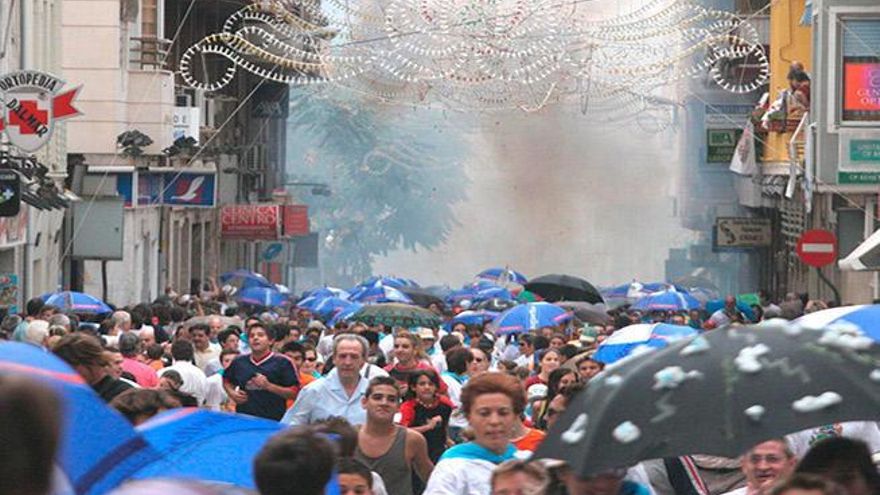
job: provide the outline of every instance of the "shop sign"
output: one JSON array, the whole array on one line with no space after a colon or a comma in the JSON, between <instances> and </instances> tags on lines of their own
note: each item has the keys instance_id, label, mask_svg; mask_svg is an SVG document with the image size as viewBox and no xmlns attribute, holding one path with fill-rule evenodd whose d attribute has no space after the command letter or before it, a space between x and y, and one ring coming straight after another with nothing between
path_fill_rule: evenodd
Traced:
<instances>
[{"instance_id":1,"label":"shop sign","mask_svg":"<svg viewBox=\"0 0 880 495\"><path fill-rule=\"evenodd\" d=\"M13 217L19 214L21 202L21 181L18 173L11 170L2 170L0 173L0 217Z\"/></svg>"},{"instance_id":2,"label":"shop sign","mask_svg":"<svg viewBox=\"0 0 880 495\"><path fill-rule=\"evenodd\" d=\"M850 162L872 162L880 165L880 139L852 139L849 143Z\"/></svg>"},{"instance_id":3,"label":"shop sign","mask_svg":"<svg viewBox=\"0 0 880 495\"><path fill-rule=\"evenodd\" d=\"M164 174L163 203L167 205L205 207L211 207L215 206L216 186L216 175L212 173L169 172Z\"/></svg>"},{"instance_id":4,"label":"shop sign","mask_svg":"<svg viewBox=\"0 0 880 495\"><path fill-rule=\"evenodd\" d=\"M47 144L52 134L56 121L76 116L81 113L72 105L80 87L61 93L66 83L52 74L36 71L17 71L0 77L0 90L4 100L2 121L0 121L0 130L4 131L13 145L27 152L34 152Z\"/></svg>"},{"instance_id":5,"label":"shop sign","mask_svg":"<svg viewBox=\"0 0 880 495\"><path fill-rule=\"evenodd\" d=\"M229 239L262 240L276 240L279 236L279 228L281 224L282 212L281 206L276 204L257 204L253 205L233 205L221 207L221 237Z\"/></svg>"},{"instance_id":6,"label":"shop sign","mask_svg":"<svg viewBox=\"0 0 880 495\"><path fill-rule=\"evenodd\" d=\"M760 218L738 217L717 217L713 231L714 249L747 249L769 247L772 242L772 225L770 219Z\"/></svg>"},{"instance_id":7,"label":"shop sign","mask_svg":"<svg viewBox=\"0 0 880 495\"><path fill-rule=\"evenodd\" d=\"M838 184L880 184L880 132L873 130L848 130L840 132L838 143Z\"/></svg>"},{"instance_id":8,"label":"shop sign","mask_svg":"<svg viewBox=\"0 0 880 495\"><path fill-rule=\"evenodd\" d=\"M305 205L283 205L283 234L285 237L298 236L305 236L309 234L310 227L308 213L308 207Z\"/></svg>"},{"instance_id":9,"label":"shop sign","mask_svg":"<svg viewBox=\"0 0 880 495\"><path fill-rule=\"evenodd\" d=\"M847 184L851 185L858 184L880 184L880 172L838 172L838 184Z\"/></svg>"},{"instance_id":10,"label":"shop sign","mask_svg":"<svg viewBox=\"0 0 880 495\"><path fill-rule=\"evenodd\" d=\"M742 129L707 129L707 163L722 163L729 164L733 158L736 150L737 145L742 135Z\"/></svg>"},{"instance_id":11,"label":"shop sign","mask_svg":"<svg viewBox=\"0 0 880 495\"><path fill-rule=\"evenodd\" d=\"M198 145L200 137L200 108L196 107L187 107L175 106L173 113L173 119L172 136L173 142L181 138L190 137L194 139Z\"/></svg>"}]
</instances>

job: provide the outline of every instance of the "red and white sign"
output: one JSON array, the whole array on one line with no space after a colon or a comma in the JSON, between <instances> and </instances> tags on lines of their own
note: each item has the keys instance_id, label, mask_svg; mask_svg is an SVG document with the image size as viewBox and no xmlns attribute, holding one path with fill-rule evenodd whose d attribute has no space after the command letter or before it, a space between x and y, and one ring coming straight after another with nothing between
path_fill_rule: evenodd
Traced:
<instances>
[{"instance_id":1,"label":"red and white sign","mask_svg":"<svg viewBox=\"0 0 880 495\"><path fill-rule=\"evenodd\" d=\"M837 258L837 239L833 232L825 230L817 230L805 231L799 239L797 244L796 251L799 257L805 264L816 267L821 267L835 262Z\"/></svg>"},{"instance_id":2,"label":"red and white sign","mask_svg":"<svg viewBox=\"0 0 880 495\"><path fill-rule=\"evenodd\" d=\"M283 223L283 234L285 237L298 236L307 236L310 232L310 226L308 214L308 207L305 205L283 205L284 216Z\"/></svg>"},{"instance_id":3,"label":"red and white sign","mask_svg":"<svg viewBox=\"0 0 880 495\"><path fill-rule=\"evenodd\" d=\"M33 152L47 144L52 134L56 121L81 114L72 104L80 88L75 88L62 93L65 82L51 74L35 71L19 71L0 76L0 91L3 95L4 101L2 120L0 120L0 130L4 130L11 143L26 152Z\"/></svg>"},{"instance_id":4,"label":"red and white sign","mask_svg":"<svg viewBox=\"0 0 880 495\"><path fill-rule=\"evenodd\" d=\"M279 228L281 224L282 212L281 206L276 204L256 204L252 205L233 205L221 207L221 237L229 239L262 240L274 240L279 238Z\"/></svg>"}]
</instances>

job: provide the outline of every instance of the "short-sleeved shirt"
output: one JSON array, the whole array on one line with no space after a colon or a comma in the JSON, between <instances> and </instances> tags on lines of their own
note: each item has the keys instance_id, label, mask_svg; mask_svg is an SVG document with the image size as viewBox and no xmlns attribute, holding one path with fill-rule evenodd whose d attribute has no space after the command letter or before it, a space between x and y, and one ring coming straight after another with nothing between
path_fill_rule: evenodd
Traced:
<instances>
[{"instance_id":1,"label":"short-sleeved shirt","mask_svg":"<svg viewBox=\"0 0 880 495\"><path fill-rule=\"evenodd\" d=\"M272 392L249 386L248 382L258 373L263 375L274 385L291 388L299 386L299 380L294 367L289 360L270 352L266 357L256 363L249 354L237 357L224 372L224 380L245 391L249 397L246 403L236 405L236 412L280 421L286 410L286 399Z\"/></svg>"}]
</instances>

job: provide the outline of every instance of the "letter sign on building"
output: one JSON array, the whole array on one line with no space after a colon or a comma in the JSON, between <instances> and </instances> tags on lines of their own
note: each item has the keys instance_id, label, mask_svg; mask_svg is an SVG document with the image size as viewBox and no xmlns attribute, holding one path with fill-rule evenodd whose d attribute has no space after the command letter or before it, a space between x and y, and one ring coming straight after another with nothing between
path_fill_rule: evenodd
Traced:
<instances>
[{"instance_id":1,"label":"letter sign on building","mask_svg":"<svg viewBox=\"0 0 880 495\"><path fill-rule=\"evenodd\" d=\"M53 75L36 71L20 71L0 76L0 91L3 95L3 117L0 123L0 130L4 130L13 145L27 152L34 152L48 143L57 120L73 117L81 113L73 106L73 100L80 88L79 87L60 93L66 83Z\"/></svg>"}]
</instances>

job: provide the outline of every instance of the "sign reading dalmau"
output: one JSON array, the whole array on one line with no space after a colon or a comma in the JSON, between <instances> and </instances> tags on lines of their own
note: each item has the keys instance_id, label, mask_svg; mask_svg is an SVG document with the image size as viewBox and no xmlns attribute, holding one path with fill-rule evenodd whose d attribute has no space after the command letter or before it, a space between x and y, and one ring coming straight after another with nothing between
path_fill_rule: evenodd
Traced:
<instances>
[{"instance_id":1,"label":"sign reading dalmau","mask_svg":"<svg viewBox=\"0 0 880 495\"><path fill-rule=\"evenodd\" d=\"M0 90L3 96L3 115L0 124L0 131L4 131L13 145L27 152L33 152L47 144L52 134L56 121L81 114L72 104L80 86L61 93L65 85L64 81L50 74L36 71L20 71L0 76Z\"/></svg>"},{"instance_id":2,"label":"sign reading dalmau","mask_svg":"<svg viewBox=\"0 0 880 495\"><path fill-rule=\"evenodd\" d=\"M276 240L279 236L279 229L281 223L282 207L277 204L253 204L249 205L233 205L221 207L221 237L229 239L262 240Z\"/></svg>"}]
</instances>

